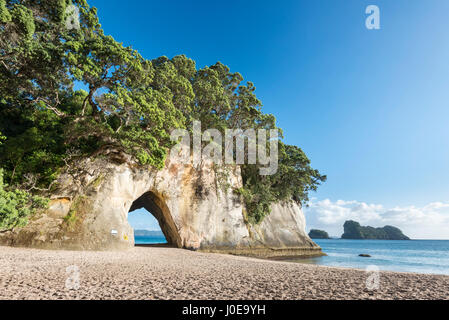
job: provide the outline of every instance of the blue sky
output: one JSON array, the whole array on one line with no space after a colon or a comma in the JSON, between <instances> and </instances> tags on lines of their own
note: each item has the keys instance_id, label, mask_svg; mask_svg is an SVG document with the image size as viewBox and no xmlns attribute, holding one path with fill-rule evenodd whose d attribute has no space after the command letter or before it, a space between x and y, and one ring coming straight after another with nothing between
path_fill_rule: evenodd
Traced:
<instances>
[{"instance_id":1,"label":"blue sky","mask_svg":"<svg viewBox=\"0 0 449 320\"><path fill-rule=\"evenodd\" d=\"M416 237L449 237L449 209L445 209L435 218L432 204L440 202L439 210L448 203L449 187L449 0L374 0L368 1L360 0L204 1L120 1L89 0L90 4L98 8L100 19L106 33L138 50L146 58L184 54L195 60L200 67L220 61L255 84L265 112L275 114L286 136L286 142L300 146L312 160L312 165L328 176L328 180L313 197L311 208L306 210L310 227L330 228L335 234L341 232L342 221L349 216L342 213L341 220L330 222L322 212L335 211L351 206L350 212L362 221L374 225L392 221ZM391 220L391 210L416 210L422 213L429 226L425 234L401 221ZM370 3L380 7L381 30L368 30L365 26L365 9ZM370 220L350 202L372 206L383 219L370 215Z\"/></svg>"}]
</instances>

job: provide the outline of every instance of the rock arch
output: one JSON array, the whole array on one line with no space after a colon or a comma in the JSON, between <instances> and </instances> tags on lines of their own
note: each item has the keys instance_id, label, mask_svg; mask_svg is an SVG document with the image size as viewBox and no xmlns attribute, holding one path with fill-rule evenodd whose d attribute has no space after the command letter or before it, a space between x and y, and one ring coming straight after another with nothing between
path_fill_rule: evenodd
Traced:
<instances>
[{"instance_id":1,"label":"rock arch","mask_svg":"<svg viewBox=\"0 0 449 320\"><path fill-rule=\"evenodd\" d=\"M178 248L182 247L182 242L178 230L168 207L162 197L157 195L157 193L152 191L147 191L133 202L129 211L130 213L135 210L143 208L154 216L158 222L161 229L169 245L178 247Z\"/></svg>"},{"instance_id":2,"label":"rock arch","mask_svg":"<svg viewBox=\"0 0 449 320\"><path fill-rule=\"evenodd\" d=\"M120 250L134 247L134 232L128 221L129 210L144 207L155 215L168 241L177 247L208 252L217 252L257 256L308 255L321 255L321 248L314 243L305 232L305 218L300 205L293 201L274 204L271 213L258 226L247 223L245 206L241 197L233 191L243 186L239 167L218 168L211 163L206 163L196 166L166 162L165 168L158 170L140 166L126 161L113 162L109 160L96 158L84 160L58 178L58 189L52 191L49 209L36 215L25 228L6 233L0 235L0 244L57 249L98 250Z\"/></svg>"}]
</instances>

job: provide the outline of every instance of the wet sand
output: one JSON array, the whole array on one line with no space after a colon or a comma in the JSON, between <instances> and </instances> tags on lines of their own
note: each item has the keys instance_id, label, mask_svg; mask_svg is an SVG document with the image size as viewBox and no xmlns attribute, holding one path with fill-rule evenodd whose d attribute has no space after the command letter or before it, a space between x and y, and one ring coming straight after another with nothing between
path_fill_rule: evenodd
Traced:
<instances>
[{"instance_id":1,"label":"wet sand","mask_svg":"<svg viewBox=\"0 0 449 320\"><path fill-rule=\"evenodd\" d=\"M271 261L227 255L202 253L166 247L138 247L122 252L98 252L52 251L20 248L0 247L0 299L263 299L277 299L449 299L449 276L406 273L380 272L378 288L367 288L367 278L375 281L368 282L375 287L376 276L360 270L329 267L278 261Z\"/></svg>"}]
</instances>

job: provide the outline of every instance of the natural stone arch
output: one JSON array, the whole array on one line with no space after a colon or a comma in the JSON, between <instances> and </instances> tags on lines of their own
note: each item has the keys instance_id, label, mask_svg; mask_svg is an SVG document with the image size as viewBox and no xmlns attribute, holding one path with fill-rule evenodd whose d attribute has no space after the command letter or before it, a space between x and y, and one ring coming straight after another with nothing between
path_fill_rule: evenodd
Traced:
<instances>
[{"instance_id":1,"label":"natural stone arch","mask_svg":"<svg viewBox=\"0 0 449 320\"><path fill-rule=\"evenodd\" d=\"M145 208L156 217L168 242L179 248L212 252L239 254L265 257L303 255L310 256L322 254L320 247L311 240L305 231L305 218L300 205L294 201L273 204L271 212L259 225L252 225L246 221L246 210L241 196L234 191L242 187L242 180L239 167L220 168L207 161L196 166L167 162L165 167L159 170L144 168L125 162L120 164L102 159L85 159L76 164L79 174L75 176L71 173L63 173L59 177L48 208L35 216L26 227L0 234L0 244L45 248L85 250L117 250L128 249L134 246L133 230L128 221L128 213L138 208Z\"/></svg>"},{"instance_id":2,"label":"natural stone arch","mask_svg":"<svg viewBox=\"0 0 449 320\"><path fill-rule=\"evenodd\" d=\"M138 209L143 208L151 214L156 218L163 233L169 245L175 246L179 248L182 247L182 241L170 211L162 197L155 192L149 191L142 195L133 202L129 211L130 213Z\"/></svg>"}]
</instances>

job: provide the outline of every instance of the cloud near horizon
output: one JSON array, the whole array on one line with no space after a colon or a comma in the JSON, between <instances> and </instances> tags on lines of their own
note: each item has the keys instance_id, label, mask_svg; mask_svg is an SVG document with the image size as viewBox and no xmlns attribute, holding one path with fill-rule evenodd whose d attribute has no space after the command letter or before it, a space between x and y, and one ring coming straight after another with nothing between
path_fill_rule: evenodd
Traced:
<instances>
[{"instance_id":1,"label":"cloud near horizon","mask_svg":"<svg viewBox=\"0 0 449 320\"><path fill-rule=\"evenodd\" d=\"M334 202L328 199L322 200L312 199L309 204L309 207L304 208L307 224L307 230L314 229L319 229L327 231L330 236L341 236L343 232L343 225L346 220L354 220L358 222L362 225L369 225L375 227L382 227L386 225L390 225L395 226L401 229L403 233L413 239L449 239L449 203L438 202L434 202L422 207L411 206L403 207L386 208L378 204L369 204L357 201L349 201L339 200Z\"/></svg>"}]
</instances>

